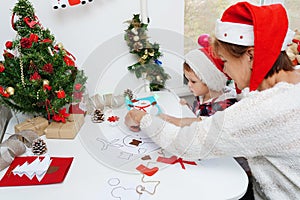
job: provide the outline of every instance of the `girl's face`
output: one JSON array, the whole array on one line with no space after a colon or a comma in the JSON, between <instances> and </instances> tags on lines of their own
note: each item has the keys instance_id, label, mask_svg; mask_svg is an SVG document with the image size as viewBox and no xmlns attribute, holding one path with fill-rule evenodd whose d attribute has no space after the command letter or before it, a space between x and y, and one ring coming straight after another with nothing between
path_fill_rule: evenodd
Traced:
<instances>
[{"instance_id":1,"label":"girl's face","mask_svg":"<svg viewBox=\"0 0 300 200\"><path fill-rule=\"evenodd\" d=\"M190 90L193 94L195 96L201 96L205 95L209 93L209 90L206 84L203 83L193 71L188 71L184 70L185 77L186 77L188 81L188 85Z\"/></svg>"},{"instance_id":2,"label":"girl's face","mask_svg":"<svg viewBox=\"0 0 300 200\"><path fill-rule=\"evenodd\" d=\"M218 53L220 57L224 63L224 66L223 71L233 79L237 85L238 88L242 90L243 89L247 87L249 87L251 74L252 72L252 65L253 61L250 58L249 54L246 53L242 55L242 57L237 58L229 54L224 48L220 48Z\"/></svg>"}]
</instances>

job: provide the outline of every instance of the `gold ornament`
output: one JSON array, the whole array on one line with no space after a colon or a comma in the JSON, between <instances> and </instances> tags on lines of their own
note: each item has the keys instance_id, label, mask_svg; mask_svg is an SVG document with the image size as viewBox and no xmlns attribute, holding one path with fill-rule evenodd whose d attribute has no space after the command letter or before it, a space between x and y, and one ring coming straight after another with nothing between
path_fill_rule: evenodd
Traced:
<instances>
[{"instance_id":1,"label":"gold ornament","mask_svg":"<svg viewBox=\"0 0 300 200\"><path fill-rule=\"evenodd\" d=\"M157 82L158 81L161 82L161 78L158 74L156 77Z\"/></svg>"},{"instance_id":2,"label":"gold ornament","mask_svg":"<svg viewBox=\"0 0 300 200\"><path fill-rule=\"evenodd\" d=\"M43 81L43 86L48 85L50 84L49 80L45 79Z\"/></svg>"},{"instance_id":3,"label":"gold ornament","mask_svg":"<svg viewBox=\"0 0 300 200\"><path fill-rule=\"evenodd\" d=\"M15 91L13 87L7 87L5 91L10 95L14 95L14 91Z\"/></svg>"},{"instance_id":4,"label":"gold ornament","mask_svg":"<svg viewBox=\"0 0 300 200\"><path fill-rule=\"evenodd\" d=\"M154 55L154 50L153 49L149 49L149 54L148 52L149 56L153 57Z\"/></svg>"},{"instance_id":5,"label":"gold ornament","mask_svg":"<svg viewBox=\"0 0 300 200\"><path fill-rule=\"evenodd\" d=\"M63 49L64 48L62 43L58 43L57 46L60 48L58 49Z\"/></svg>"}]
</instances>

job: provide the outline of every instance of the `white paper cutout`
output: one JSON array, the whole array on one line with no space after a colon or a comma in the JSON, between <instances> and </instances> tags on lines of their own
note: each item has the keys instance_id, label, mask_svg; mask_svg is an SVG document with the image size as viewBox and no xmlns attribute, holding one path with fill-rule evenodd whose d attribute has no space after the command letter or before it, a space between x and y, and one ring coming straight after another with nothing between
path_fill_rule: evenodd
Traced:
<instances>
[{"instance_id":1,"label":"white paper cutout","mask_svg":"<svg viewBox=\"0 0 300 200\"><path fill-rule=\"evenodd\" d=\"M46 155L41 162L38 156L32 163L29 164L27 161L24 164L16 166L12 171L14 175L17 175L21 177L24 175L26 175L31 181L35 175L39 182L42 180L46 173L52 161L49 155Z\"/></svg>"}]
</instances>

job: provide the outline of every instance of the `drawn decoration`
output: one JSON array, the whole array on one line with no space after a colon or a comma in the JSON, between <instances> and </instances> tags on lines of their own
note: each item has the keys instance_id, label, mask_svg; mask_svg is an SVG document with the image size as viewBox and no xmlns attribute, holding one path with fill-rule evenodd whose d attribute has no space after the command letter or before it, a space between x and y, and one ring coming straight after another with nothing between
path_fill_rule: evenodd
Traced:
<instances>
[{"instance_id":1,"label":"drawn decoration","mask_svg":"<svg viewBox=\"0 0 300 200\"><path fill-rule=\"evenodd\" d=\"M79 5L88 5L86 4L91 3L94 1L92 0L51 0L52 6L53 9L56 10L60 9L64 9L68 7L71 7Z\"/></svg>"}]
</instances>

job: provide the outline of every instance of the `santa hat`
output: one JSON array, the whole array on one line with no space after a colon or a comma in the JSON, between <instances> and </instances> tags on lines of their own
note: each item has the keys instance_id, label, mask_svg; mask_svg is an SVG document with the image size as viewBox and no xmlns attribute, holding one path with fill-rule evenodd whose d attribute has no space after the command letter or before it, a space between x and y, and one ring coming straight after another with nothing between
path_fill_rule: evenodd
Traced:
<instances>
[{"instance_id":1,"label":"santa hat","mask_svg":"<svg viewBox=\"0 0 300 200\"><path fill-rule=\"evenodd\" d=\"M274 4L266 6L256 6L246 2L240 2L228 8L223 14L221 20L217 20L215 34L217 39L229 43L245 46L254 46L254 57L251 77L250 80L250 90L256 90L277 59L281 51L284 51L290 43L295 33L288 28L288 19L285 8L280 4Z\"/></svg>"},{"instance_id":2,"label":"santa hat","mask_svg":"<svg viewBox=\"0 0 300 200\"><path fill-rule=\"evenodd\" d=\"M223 68L223 62L219 59L215 58L212 54L211 47L205 47L207 48L196 49L189 52L185 55L185 61L191 68L202 82L206 84L209 89L216 91L222 91L222 90L226 85L227 78L224 73L220 72Z\"/></svg>"}]
</instances>

